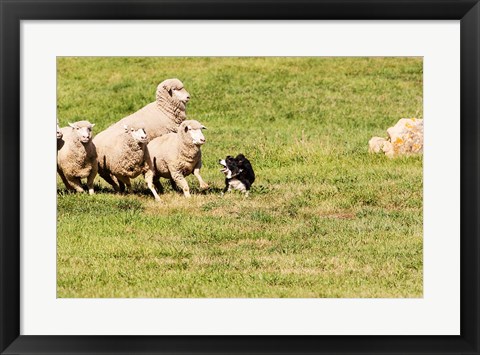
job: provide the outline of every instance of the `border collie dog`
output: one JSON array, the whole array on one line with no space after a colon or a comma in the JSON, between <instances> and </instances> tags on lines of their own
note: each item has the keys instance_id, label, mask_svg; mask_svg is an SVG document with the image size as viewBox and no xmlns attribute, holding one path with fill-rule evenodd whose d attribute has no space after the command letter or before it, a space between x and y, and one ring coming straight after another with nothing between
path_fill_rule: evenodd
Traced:
<instances>
[{"instance_id":1,"label":"border collie dog","mask_svg":"<svg viewBox=\"0 0 480 355\"><path fill-rule=\"evenodd\" d=\"M226 175L225 182L226 185L222 193L224 193L233 189L243 192L247 197L251 186L255 179L255 175L252 167L249 161L243 154L239 154L234 159L232 156L228 156L223 160L219 160L219 164L224 167L220 170Z\"/></svg>"}]
</instances>

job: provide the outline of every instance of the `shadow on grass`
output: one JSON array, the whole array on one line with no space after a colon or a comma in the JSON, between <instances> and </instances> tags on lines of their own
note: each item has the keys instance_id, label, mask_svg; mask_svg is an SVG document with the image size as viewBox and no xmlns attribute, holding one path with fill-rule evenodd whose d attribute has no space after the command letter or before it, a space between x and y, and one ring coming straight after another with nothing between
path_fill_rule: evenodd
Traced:
<instances>
[{"instance_id":1,"label":"shadow on grass","mask_svg":"<svg viewBox=\"0 0 480 355\"><path fill-rule=\"evenodd\" d=\"M133 193L125 192L116 192L113 188L101 185L94 184L94 188L95 194L123 195L126 196L133 195L140 196L153 197L152 191L142 184L137 184L133 183L132 185ZM200 195L210 195L214 194L219 195L224 189L216 186L210 186L207 190L202 190L197 187L190 188L191 194ZM171 187L167 185L168 186L164 186L164 191L159 193L160 196L175 193L181 195L183 195L182 191L176 190ZM75 191L71 191L63 187L57 187L57 195L63 196L78 193ZM82 184L82 186L87 194L88 193L88 189L86 185Z\"/></svg>"},{"instance_id":2,"label":"shadow on grass","mask_svg":"<svg viewBox=\"0 0 480 355\"><path fill-rule=\"evenodd\" d=\"M124 192L116 192L113 188L97 184L94 185L95 194L103 194L127 196L131 195L138 196L153 197L152 192L143 184L134 182L132 185L133 191L132 193ZM196 186L190 188L191 194L208 196L209 195L221 195L224 189L223 187L215 186L210 186L207 190L202 190ZM265 185L253 185L251 191L252 194L261 195L270 193L271 189ZM159 193L160 196L175 193L180 195L184 194L181 191L173 189L170 185L164 183L164 191ZM63 196L78 193L75 191L71 191L63 187L57 187L57 195ZM82 185L86 193L88 193L88 189L86 185Z\"/></svg>"}]
</instances>

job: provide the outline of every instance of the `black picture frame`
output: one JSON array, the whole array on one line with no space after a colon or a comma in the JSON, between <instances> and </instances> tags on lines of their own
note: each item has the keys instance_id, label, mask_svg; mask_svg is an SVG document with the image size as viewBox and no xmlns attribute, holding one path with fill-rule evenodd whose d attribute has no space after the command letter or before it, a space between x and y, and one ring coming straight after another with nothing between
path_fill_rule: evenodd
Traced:
<instances>
[{"instance_id":1,"label":"black picture frame","mask_svg":"<svg viewBox=\"0 0 480 355\"><path fill-rule=\"evenodd\" d=\"M1 258L0 269L0 350L1 354L177 354L264 354L271 353L299 354L310 353L355 354L360 353L373 354L386 353L479 354L479 285L479 217L478 212L479 190L479 171L480 65L480 6L477 0L292 0L260 1L242 0L225 1L215 0L140 0L113 1L63 0L0 0L1 35L0 46L1 57L0 100L0 194L1 198L0 225L1 230L0 241ZM20 21L25 20L84 20L98 20L201 19L220 20L259 19L274 20L278 19L419 20L461 20L461 335L457 336L26 336L20 335L20 210Z\"/></svg>"}]
</instances>

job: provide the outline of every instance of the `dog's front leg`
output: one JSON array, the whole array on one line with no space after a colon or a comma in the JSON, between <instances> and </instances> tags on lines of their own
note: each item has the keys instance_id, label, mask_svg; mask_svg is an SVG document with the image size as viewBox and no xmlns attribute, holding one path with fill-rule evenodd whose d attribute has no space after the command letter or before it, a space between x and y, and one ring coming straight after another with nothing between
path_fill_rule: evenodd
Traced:
<instances>
[{"instance_id":1,"label":"dog's front leg","mask_svg":"<svg viewBox=\"0 0 480 355\"><path fill-rule=\"evenodd\" d=\"M229 182L229 181L226 177L225 182L225 188L222 190L221 195L222 197L227 191L228 193L231 189Z\"/></svg>"},{"instance_id":2,"label":"dog's front leg","mask_svg":"<svg viewBox=\"0 0 480 355\"><path fill-rule=\"evenodd\" d=\"M225 193L228 191L230 191L230 186L228 180L229 179L225 179L225 187L222 192Z\"/></svg>"}]
</instances>

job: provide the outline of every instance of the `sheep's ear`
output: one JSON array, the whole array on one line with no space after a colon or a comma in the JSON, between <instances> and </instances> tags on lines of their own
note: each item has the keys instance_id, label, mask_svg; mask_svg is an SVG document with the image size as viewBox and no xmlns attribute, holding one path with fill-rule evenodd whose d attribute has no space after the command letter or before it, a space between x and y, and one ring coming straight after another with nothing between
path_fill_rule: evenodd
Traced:
<instances>
[{"instance_id":1,"label":"sheep's ear","mask_svg":"<svg viewBox=\"0 0 480 355\"><path fill-rule=\"evenodd\" d=\"M207 127L203 125L202 124L201 129L207 129Z\"/></svg>"},{"instance_id":2,"label":"sheep's ear","mask_svg":"<svg viewBox=\"0 0 480 355\"><path fill-rule=\"evenodd\" d=\"M171 97L172 95L172 90L171 86L167 85L165 85L164 88L168 93Z\"/></svg>"},{"instance_id":3,"label":"sheep's ear","mask_svg":"<svg viewBox=\"0 0 480 355\"><path fill-rule=\"evenodd\" d=\"M93 128L95 125L96 124L91 124L90 127L92 130Z\"/></svg>"},{"instance_id":4,"label":"sheep's ear","mask_svg":"<svg viewBox=\"0 0 480 355\"><path fill-rule=\"evenodd\" d=\"M77 127L73 124L69 122L68 121L68 125L73 128L75 128Z\"/></svg>"}]
</instances>

